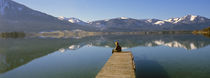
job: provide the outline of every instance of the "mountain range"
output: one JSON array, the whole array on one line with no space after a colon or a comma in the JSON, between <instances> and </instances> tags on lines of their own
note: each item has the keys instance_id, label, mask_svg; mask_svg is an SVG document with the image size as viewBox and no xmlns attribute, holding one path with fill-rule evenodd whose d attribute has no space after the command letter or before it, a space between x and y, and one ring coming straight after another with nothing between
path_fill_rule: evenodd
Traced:
<instances>
[{"instance_id":1,"label":"mountain range","mask_svg":"<svg viewBox=\"0 0 210 78\"><path fill-rule=\"evenodd\" d=\"M116 32L123 31L127 32L132 31L148 31L177 30L198 30L209 27L210 25L210 19L197 15L188 15L183 17L177 18L173 18L165 20L153 19L138 19L123 17L110 19L94 21L90 22L85 22L77 18L55 17L45 13L28 8L28 7L14 1L10 0L0 0L0 32L22 31L27 32L40 32L47 31L68 30L73 30L78 29L88 31L97 31Z\"/></svg>"},{"instance_id":2,"label":"mountain range","mask_svg":"<svg viewBox=\"0 0 210 78\"><path fill-rule=\"evenodd\" d=\"M123 17L115 18L111 19L101 20L89 22L86 22L84 25L84 21L76 22L74 22L74 23L82 25L91 26L99 28L103 31L143 31L166 30L197 30L205 28L210 26L210 19L197 15L185 15L187 16L176 18L171 18L166 20L152 19L138 19ZM82 22L83 22L83 24L79 24ZM75 19L78 20L80 19Z\"/></svg>"}]
</instances>

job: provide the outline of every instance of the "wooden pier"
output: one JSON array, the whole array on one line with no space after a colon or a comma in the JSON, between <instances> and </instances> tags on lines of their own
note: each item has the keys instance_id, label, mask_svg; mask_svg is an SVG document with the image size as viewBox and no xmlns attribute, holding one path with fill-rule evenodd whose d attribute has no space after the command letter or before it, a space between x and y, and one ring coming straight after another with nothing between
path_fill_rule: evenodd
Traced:
<instances>
[{"instance_id":1,"label":"wooden pier","mask_svg":"<svg viewBox=\"0 0 210 78\"><path fill-rule=\"evenodd\" d=\"M133 56L131 52L114 52L112 55L101 70L97 75L96 78L136 78L135 73L135 64L133 58Z\"/></svg>"}]
</instances>

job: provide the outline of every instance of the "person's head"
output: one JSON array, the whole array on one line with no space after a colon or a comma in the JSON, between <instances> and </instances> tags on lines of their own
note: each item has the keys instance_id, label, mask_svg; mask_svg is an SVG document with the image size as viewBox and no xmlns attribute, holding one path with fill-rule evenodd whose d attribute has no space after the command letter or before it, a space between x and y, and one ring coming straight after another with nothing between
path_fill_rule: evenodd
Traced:
<instances>
[{"instance_id":1,"label":"person's head","mask_svg":"<svg viewBox=\"0 0 210 78\"><path fill-rule=\"evenodd\" d=\"M116 41L115 44L117 46L120 44Z\"/></svg>"}]
</instances>

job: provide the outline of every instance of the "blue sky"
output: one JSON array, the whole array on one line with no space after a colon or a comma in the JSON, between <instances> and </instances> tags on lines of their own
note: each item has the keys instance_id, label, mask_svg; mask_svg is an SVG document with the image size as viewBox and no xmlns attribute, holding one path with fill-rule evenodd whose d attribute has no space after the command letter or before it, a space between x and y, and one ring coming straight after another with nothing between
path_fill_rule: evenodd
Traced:
<instances>
[{"instance_id":1,"label":"blue sky","mask_svg":"<svg viewBox=\"0 0 210 78\"><path fill-rule=\"evenodd\" d=\"M89 21L106 19L120 17L128 17L140 19L156 18L159 19L167 19L173 17L181 17L189 14L198 15L204 16L210 18L210 0L12 0L21 3L33 9L55 16L75 17L85 21Z\"/></svg>"}]
</instances>

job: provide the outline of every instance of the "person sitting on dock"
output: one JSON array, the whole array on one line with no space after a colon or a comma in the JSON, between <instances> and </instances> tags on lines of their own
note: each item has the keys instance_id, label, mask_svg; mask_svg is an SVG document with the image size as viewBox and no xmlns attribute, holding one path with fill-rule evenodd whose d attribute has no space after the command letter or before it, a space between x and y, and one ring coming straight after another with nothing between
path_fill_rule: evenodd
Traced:
<instances>
[{"instance_id":1,"label":"person sitting on dock","mask_svg":"<svg viewBox=\"0 0 210 78\"><path fill-rule=\"evenodd\" d=\"M121 47L117 41L115 43L115 47L112 51L112 53L117 52L121 52Z\"/></svg>"}]
</instances>

